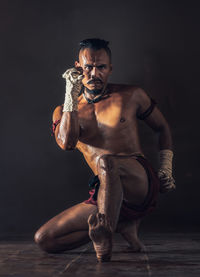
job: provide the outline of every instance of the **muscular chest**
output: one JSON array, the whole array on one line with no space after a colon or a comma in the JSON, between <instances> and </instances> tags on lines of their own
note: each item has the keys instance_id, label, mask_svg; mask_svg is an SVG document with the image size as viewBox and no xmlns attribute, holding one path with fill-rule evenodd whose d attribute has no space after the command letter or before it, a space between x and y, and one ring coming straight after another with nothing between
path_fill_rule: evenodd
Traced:
<instances>
[{"instance_id":1,"label":"muscular chest","mask_svg":"<svg viewBox=\"0 0 200 277\"><path fill-rule=\"evenodd\" d=\"M133 108L132 110L128 107L127 102L123 101L123 98L119 96L111 97L95 104L79 104L79 122L81 129L81 139L96 137L102 138L106 137L106 138L114 136L129 125L131 124L130 120L133 120Z\"/></svg>"}]
</instances>

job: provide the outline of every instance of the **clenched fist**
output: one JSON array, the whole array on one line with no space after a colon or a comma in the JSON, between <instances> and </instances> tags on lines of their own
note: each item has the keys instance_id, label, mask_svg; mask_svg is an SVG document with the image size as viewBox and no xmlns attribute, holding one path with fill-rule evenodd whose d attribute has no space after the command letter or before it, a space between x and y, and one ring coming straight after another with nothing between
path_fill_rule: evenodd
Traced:
<instances>
[{"instance_id":1,"label":"clenched fist","mask_svg":"<svg viewBox=\"0 0 200 277\"><path fill-rule=\"evenodd\" d=\"M63 107L63 112L68 111L72 112L73 111L77 111L78 109L78 96L82 86L82 80L84 76L83 76L82 72L82 68L74 68L76 67L66 70L66 72L61 76L66 79L66 86L65 99Z\"/></svg>"},{"instance_id":2,"label":"clenched fist","mask_svg":"<svg viewBox=\"0 0 200 277\"><path fill-rule=\"evenodd\" d=\"M173 190L176 188L175 183L175 181L172 175L172 164L173 154L172 150L168 149L164 149L159 152L160 160L160 168L158 172L158 177L160 181L160 193L165 193Z\"/></svg>"}]
</instances>

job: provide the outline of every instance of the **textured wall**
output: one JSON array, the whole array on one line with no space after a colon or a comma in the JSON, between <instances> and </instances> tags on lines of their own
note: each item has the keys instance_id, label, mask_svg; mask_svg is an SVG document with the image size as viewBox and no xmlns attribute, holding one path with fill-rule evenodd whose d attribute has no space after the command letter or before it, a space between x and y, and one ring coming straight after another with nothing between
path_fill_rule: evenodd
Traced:
<instances>
[{"instance_id":1,"label":"textured wall","mask_svg":"<svg viewBox=\"0 0 200 277\"><path fill-rule=\"evenodd\" d=\"M87 197L87 182L92 173L79 152L64 152L58 148L50 134L51 114L55 106L63 102L65 85L61 75L68 67L72 66L77 54L78 41L88 37L99 37L109 40L113 55L114 72L111 78L111 82L135 84L140 85L157 100L159 106L170 123L174 140L175 153L174 168L177 184L176 192L160 197L159 208L144 224L146 228L159 225L173 227L173 226L197 228L200 208L198 196L200 189L198 172L199 168L197 153L199 149L199 128L197 122L199 108L198 103L200 63L199 15L197 1L117 1L113 4L109 1L49 1L17 0L19 1L0 1L1 65L1 120L1 147L0 166L1 182L0 205L0 234L33 232L45 221L67 207L82 200ZM141 138L147 155L156 167L157 161L157 138L150 129L141 123Z\"/></svg>"}]
</instances>

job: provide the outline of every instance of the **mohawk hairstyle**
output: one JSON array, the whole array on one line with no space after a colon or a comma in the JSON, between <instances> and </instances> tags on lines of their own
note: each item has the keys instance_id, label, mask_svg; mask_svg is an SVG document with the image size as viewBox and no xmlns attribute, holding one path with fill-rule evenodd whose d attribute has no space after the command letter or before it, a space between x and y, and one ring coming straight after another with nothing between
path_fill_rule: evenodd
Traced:
<instances>
[{"instance_id":1,"label":"mohawk hairstyle","mask_svg":"<svg viewBox=\"0 0 200 277\"><path fill-rule=\"evenodd\" d=\"M83 50L87 48L94 49L92 50L97 50L104 49L108 55L110 59L111 62L112 54L111 56L111 51L108 45L109 43L110 42L102 39L96 38L89 38L91 39L86 39L81 41L79 44L79 53L82 49Z\"/></svg>"}]
</instances>

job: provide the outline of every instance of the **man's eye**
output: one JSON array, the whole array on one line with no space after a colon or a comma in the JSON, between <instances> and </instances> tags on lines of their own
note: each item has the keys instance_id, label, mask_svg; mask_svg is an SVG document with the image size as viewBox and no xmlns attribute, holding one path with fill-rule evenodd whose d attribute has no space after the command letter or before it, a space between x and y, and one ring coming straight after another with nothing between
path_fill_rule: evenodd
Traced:
<instances>
[{"instance_id":1,"label":"man's eye","mask_svg":"<svg viewBox=\"0 0 200 277\"><path fill-rule=\"evenodd\" d=\"M86 71L87 70L91 70L92 68L92 66L85 66Z\"/></svg>"},{"instance_id":2,"label":"man's eye","mask_svg":"<svg viewBox=\"0 0 200 277\"><path fill-rule=\"evenodd\" d=\"M99 70L104 69L105 69L106 66L105 65L101 65L97 67L99 68L97 69L101 69Z\"/></svg>"}]
</instances>

